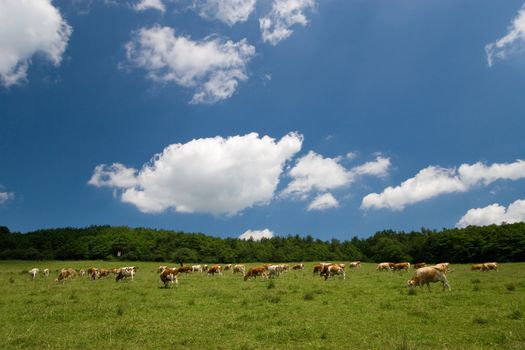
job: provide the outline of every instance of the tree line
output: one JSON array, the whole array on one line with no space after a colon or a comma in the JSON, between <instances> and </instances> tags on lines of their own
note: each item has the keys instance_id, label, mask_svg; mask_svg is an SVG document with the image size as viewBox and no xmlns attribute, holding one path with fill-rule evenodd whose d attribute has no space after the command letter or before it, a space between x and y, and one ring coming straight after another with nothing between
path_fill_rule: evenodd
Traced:
<instances>
[{"instance_id":1,"label":"tree line","mask_svg":"<svg viewBox=\"0 0 525 350\"><path fill-rule=\"evenodd\" d=\"M372 262L391 261L468 263L487 261L510 262L525 261L525 223L515 223L480 227L472 226L460 229L444 229L440 231L424 229L408 232L388 230L380 231L367 238L354 238L342 241L335 239L325 241L308 236L291 235L284 237L278 236L260 241L213 237L205 234L122 226L91 226L83 228L65 228L43 229L27 233L10 232L6 226L0 226L0 259L45 260L98 260L157 261L183 263L197 262L220 263L253 262L346 261L360 260Z\"/></svg>"}]
</instances>

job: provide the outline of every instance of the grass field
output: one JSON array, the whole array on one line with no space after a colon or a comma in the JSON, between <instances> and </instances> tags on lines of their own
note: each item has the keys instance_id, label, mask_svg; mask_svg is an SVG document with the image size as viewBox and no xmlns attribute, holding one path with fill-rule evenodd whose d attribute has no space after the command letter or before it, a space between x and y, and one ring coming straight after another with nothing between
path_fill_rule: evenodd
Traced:
<instances>
[{"instance_id":1,"label":"grass field","mask_svg":"<svg viewBox=\"0 0 525 350\"><path fill-rule=\"evenodd\" d=\"M160 263L132 263L139 268L135 281L115 282L114 277L93 281L86 277L70 280L63 284L54 282L59 268L119 267L122 263L97 261L67 262L46 262L9 261L0 263L0 348L7 349L321 349L525 349L525 263L501 264L499 272L470 271L470 265L454 265L449 277L452 292L442 292L440 284L431 285L432 293L418 287L415 295L407 294L406 281L413 273L376 272L374 264L363 264L362 269L349 272L345 281L336 278L325 281L311 273L313 263L307 264L305 271L292 271L272 281L258 280L243 281L242 277L228 271L222 276L209 277L201 274L181 275L178 288L163 289L156 269ZM48 280L40 276L34 282L26 271L34 267L50 268L52 272Z\"/></svg>"}]
</instances>

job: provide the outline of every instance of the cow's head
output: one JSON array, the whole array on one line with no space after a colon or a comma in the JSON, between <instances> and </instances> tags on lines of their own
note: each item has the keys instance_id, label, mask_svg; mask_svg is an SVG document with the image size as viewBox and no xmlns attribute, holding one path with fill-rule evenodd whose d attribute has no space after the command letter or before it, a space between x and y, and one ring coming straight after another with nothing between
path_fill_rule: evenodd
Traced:
<instances>
[{"instance_id":1,"label":"cow's head","mask_svg":"<svg viewBox=\"0 0 525 350\"><path fill-rule=\"evenodd\" d=\"M410 280L408 280L407 283L408 288L410 288L410 289L414 287L415 287L416 283L416 281L412 279Z\"/></svg>"}]
</instances>

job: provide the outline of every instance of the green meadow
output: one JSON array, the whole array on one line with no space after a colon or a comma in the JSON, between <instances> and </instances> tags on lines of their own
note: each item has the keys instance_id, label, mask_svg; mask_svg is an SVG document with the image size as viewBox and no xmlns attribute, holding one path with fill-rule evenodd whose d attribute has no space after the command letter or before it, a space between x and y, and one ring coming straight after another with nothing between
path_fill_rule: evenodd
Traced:
<instances>
[{"instance_id":1,"label":"green meadow","mask_svg":"<svg viewBox=\"0 0 525 350\"><path fill-rule=\"evenodd\" d=\"M500 270L487 272L471 271L469 265L452 265L453 271L448 275L452 292L443 292L440 284L431 284L431 293L425 288L417 288L415 293L407 293L406 282L414 272L376 272L374 264L363 264L362 269L347 271L346 281L336 277L327 281L311 273L314 263L307 263L304 271L292 271L272 280L251 280L244 282L242 276L227 271L221 276L208 276L198 273L179 276L179 287L163 289L157 271L159 263L140 262L132 263L97 261L2 261L0 267L0 348L5 349L525 349L525 263L500 264ZM114 276L93 281L86 277L69 280L62 284L54 281L60 268L118 267L132 264L139 267L135 280L115 282ZM51 269L48 280L41 275L33 282L27 271L34 267Z\"/></svg>"}]
</instances>

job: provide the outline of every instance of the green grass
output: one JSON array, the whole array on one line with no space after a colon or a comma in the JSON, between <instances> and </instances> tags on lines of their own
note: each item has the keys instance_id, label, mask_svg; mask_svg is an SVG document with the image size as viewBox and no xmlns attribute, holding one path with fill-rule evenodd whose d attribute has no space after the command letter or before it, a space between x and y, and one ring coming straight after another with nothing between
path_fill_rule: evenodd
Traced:
<instances>
[{"instance_id":1,"label":"green grass","mask_svg":"<svg viewBox=\"0 0 525 350\"><path fill-rule=\"evenodd\" d=\"M336 278L327 281L310 273L313 263L307 264L305 271L292 271L271 281L258 279L244 282L241 276L227 271L221 276L210 277L200 274L180 275L178 287L163 289L156 269L160 263L72 262L53 262L0 261L0 348L5 349L352 349L525 349L525 263L501 264L499 272L470 271L470 265L454 265L454 271L449 276L452 292L442 292L441 284L432 284L430 294L426 288L419 288L410 296L405 285L412 273L375 272L375 265L365 263L360 270L347 272L347 280ZM84 277L61 283L54 282L59 268L117 267L122 265L140 266L135 281L115 282L114 277L93 281ZM48 280L40 276L35 282L25 272L34 267L49 268L52 272Z\"/></svg>"}]
</instances>

